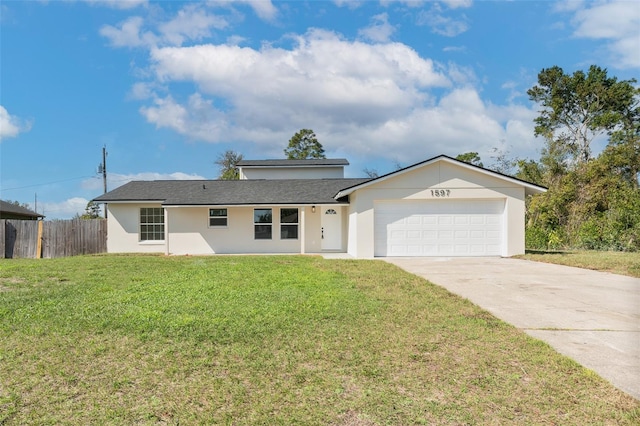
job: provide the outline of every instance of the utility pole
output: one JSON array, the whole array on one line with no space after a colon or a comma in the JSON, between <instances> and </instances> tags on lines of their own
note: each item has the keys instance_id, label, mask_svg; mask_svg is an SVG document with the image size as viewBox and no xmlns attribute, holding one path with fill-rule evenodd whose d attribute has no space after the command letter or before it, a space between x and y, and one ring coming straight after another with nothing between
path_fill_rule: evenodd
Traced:
<instances>
[{"instance_id":1,"label":"utility pole","mask_svg":"<svg viewBox=\"0 0 640 426\"><path fill-rule=\"evenodd\" d=\"M106 146L103 146L102 153L102 167L103 183L104 193L108 192L107 191L107 179L106 158L107 154L106 150Z\"/></svg>"},{"instance_id":2,"label":"utility pole","mask_svg":"<svg viewBox=\"0 0 640 426\"><path fill-rule=\"evenodd\" d=\"M107 191L107 180L106 157L107 157L106 144L102 149L102 162L99 166L98 169L98 173L101 173L103 178L103 188L105 194ZM105 203L104 205L104 213L106 219L107 217L107 208Z\"/></svg>"}]
</instances>

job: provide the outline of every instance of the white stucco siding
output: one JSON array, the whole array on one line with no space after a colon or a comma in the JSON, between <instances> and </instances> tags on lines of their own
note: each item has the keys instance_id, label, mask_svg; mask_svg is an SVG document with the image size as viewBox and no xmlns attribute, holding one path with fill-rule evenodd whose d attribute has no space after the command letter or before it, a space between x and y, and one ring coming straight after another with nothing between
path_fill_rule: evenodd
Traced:
<instances>
[{"instance_id":1,"label":"white stucco siding","mask_svg":"<svg viewBox=\"0 0 640 426\"><path fill-rule=\"evenodd\" d=\"M348 230L347 253L352 256L356 258L358 257L358 244L357 240L358 230L357 192L354 192L349 196L350 202L348 209Z\"/></svg>"},{"instance_id":2,"label":"white stucco siding","mask_svg":"<svg viewBox=\"0 0 640 426\"><path fill-rule=\"evenodd\" d=\"M374 236L374 207L376 202L390 202L408 200L504 200L503 244L500 255L510 256L524 252L524 188L515 182L511 182L460 166L442 162L438 162L381 181L356 191L351 195L350 216L356 215L350 221L350 226L356 225L349 232L350 239L349 253L359 258L374 258L375 234Z\"/></svg>"},{"instance_id":3,"label":"white stucco siding","mask_svg":"<svg viewBox=\"0 0 640 426\"><path fill-rule=\"evenodd\" d=\"M278 180L285 179L312 179L335 178L344 178L344 169L342 165L335 167L271 167L241 168L240 175L240 179L274 179Z\"/></svg>"},{"instance_id":4,"label":"white stucco siding","mask_svg":"<svg viewBox=\"0 0 640 426\"><path fill-rule=\"evenodd\" d=\"M306 209L305 214L305 253L311 253L320 252L320 208L313 213L310 206L299 206L299 222L298 239L281 239L280 230L280 206L262 206L258 208L271 208L273 212L272 233L272 239L266 240L255 239L253 216L255 207L237 207L229 206L227 210L227 227L208 227L208 207L168 207L168 212L170 233L169 238L169 254L190 254L194 255L205 254L256 253L301 253L302 233L302 208Z\"/></svg>"},{"instance_id":5,"label":"white stucco siding","mask_svg":"<svg viewBox=\"0 0 640 426\"><path fill-rule=\"evenodd\" d=\"M317 207L316 212L312 212L311 206L299 206L298 239L282 239L280 232L280 206L263 206L259 207L273 209L272 239L268 240L255 239L253 217L254 207L227 207L227 227L209 227L209 207L165 207L165 225L166 233L164 241L150 242L139 242L139 216L141 207L163 207L159 204L125 203L108 204L108 226L109 231L107 243L108 253L161 253L181 255L229 254L234 253L300 253L302 240L302 209L306 209L305 214L305 253L317 253L321 251L321 206Z\"/></svg>"},{"instance_id":6,"label":"white stucco siding","mask_svg":"<svg viewBox=\"0 0 640 426\"><path fill-rule=\"evenodd\" d=\"M161 207L161 204L137 203L110 204L107 207L108 214L107 219L108 230L107 249L109 253L165 253L165 241L149 241L141 242L139 232L140 208L145 207Z\"/></svg>"}]
</instances>

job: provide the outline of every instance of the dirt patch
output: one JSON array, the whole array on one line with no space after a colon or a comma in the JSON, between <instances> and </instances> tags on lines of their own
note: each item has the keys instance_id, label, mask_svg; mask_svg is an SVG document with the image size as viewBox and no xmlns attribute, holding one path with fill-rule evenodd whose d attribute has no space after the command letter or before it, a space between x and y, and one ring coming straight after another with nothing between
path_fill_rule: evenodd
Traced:
<instances>
[{"instance_id":1,"label":"dirt patch","mask_svg":"<svg viewBox=\"0 0 640 426\"><path fill-rule=\"evenodd\" d=\"M9 291L14 289L13 286L15 285L24 283L24 280L20 278L9 277L7 278L0 278L0 292L4 292ZM7 286L7 285L11 285L12 286Z\"/></svg>"},{"instance_id":2,"label":"dirt patch","mask_svg":"<svg viewBox=\"0 0 640 426\"><path fill-rule=\"evenodd\" d=\"M335 426L374 426L378 424L368 419L364 416L354 411L349 411L342 415L337 423L335 423Z\"/></svg>"}]
</instances>

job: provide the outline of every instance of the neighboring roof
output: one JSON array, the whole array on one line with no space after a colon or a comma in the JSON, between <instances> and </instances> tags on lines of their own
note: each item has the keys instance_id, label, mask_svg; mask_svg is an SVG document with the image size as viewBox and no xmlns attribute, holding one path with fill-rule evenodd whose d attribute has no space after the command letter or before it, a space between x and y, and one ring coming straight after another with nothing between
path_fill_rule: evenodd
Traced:
<instances>
[{"instance_id":1,"label":"neighboring roof","mask_svg":"<svg viewBox=\"0 0 640 426\"><path fill-rule=\"evenodd\" d=\"M335 195L342 189L363 183L371 179L348 179L297 179L275 180L196 180L132 181L92 200L98 202L159 202L166 206L191 205L255 205L278 204L337 204L341 203Z\"/></svg>"},{"instance_id":2,"label":"neighboring roof","mask_svg":"<svg viewBox=\"0 0 640 426\"><path fill-rule=\"evenodd\" d=\"M340 158L338 159L303 159L299 160L283 159L252 160L242 160L237 163L237 167L289 167L312 166L346 166L350 164L346 159Z\"/></svg>"},{"instance_id":3,"label":"neighboring roof","mask_svg":"<svg viewBox=\"0 0 640 426\"><path fill-rule=\"evenodd\" d=\"M0 200L0 213L8 213L16 216L20 216L37 218L46 217L43 215L38 213L17 205L4 201Z\"/></svg>"},{"instance_id":4,"label":"neighboring roof","mask_svg":"<svg viewBox=\"0 0 640 426\"><path fill-rule=\"evenodd\" d=\"M375 183L383 181L391 177L399 175L408 172L425 165L434 163L439 161L443 161L481 172L494 177L522 185L525 189L525 195L533 195L539 193L546 192L547 188L510 176L468 163L456 159L445 155L440 155L423 161L401 169L353 186L344 188L336 196L336 198L347 196L357 190Z\"/></svg>"}]
</instances>

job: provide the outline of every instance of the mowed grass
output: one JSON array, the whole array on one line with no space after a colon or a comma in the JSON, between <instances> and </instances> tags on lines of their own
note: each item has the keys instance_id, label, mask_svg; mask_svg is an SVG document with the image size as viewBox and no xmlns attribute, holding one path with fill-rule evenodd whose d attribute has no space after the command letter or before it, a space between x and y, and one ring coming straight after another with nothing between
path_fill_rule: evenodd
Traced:
<instances>
[{"instance_id":1,"label":"mowed grass","mask_svg":"<svg viewBox=\"0 0 640 426\"><path fill-rule=\"evenodd\" d=\"M611 386L597 375L468 302L382 261L334 260L303 256L223 257L91 256L59 259L0 260L0 424L146 424L321 425L506 424L619 425L640 423L640 403Z\"/></svg>"},{"instance_id":2,"label":"mowed grass","mask_svg":"<svg viewBox=\"0 0 640 426\"><path fill-rule=\"evenodd\" d=\"M552 263L589 269L636 277L640 278L640 252L587 251L527 251L526 255L516 256L518 258L549 263Z\"/></svg>"}]
</instances>

